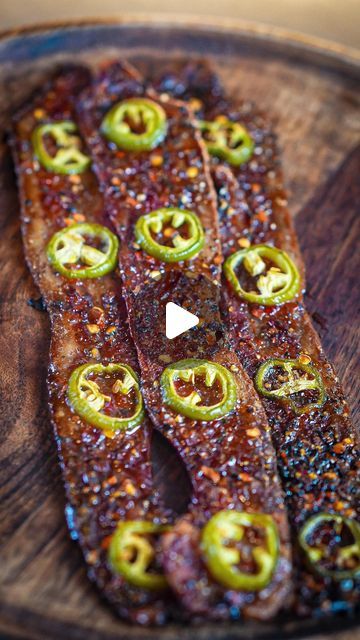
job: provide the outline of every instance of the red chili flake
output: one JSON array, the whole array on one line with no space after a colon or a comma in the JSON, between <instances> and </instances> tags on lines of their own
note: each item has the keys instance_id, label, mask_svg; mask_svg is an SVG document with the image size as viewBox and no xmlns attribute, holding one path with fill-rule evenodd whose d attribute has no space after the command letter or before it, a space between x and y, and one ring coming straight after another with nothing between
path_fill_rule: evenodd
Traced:
<instances>
[{"instance_id":1,"label":"red chili flake","mask_svg":"<svg viewBox=\"0 0 360 640\"><path fill-rule=\"evenodd\" d=\"M268 217L265 211L261 210L255 216L256 219L263 223L267 221Z\"/></svg>"},{"instance_id":2,"label":"red chili flake","mask_svg":"<svg viewBox=\"0 0 360 640\"><path fill-rule=\"evenodd\" d=\"M112 537L113 536L109 536L111 535L104 537L102 541L101 542L101 548L105 550L107 550L109 547Z\"/></svg>"},{"instance_id":3,"label":"red chili flake","mask_svg":"<svg viewBox=\"0 0 360 640\"><path fill-rule=\"evenodd\" d=\"M159 154L155 154L150 157L150 162L153 167L158 167L162 165L164 160L163 161L163 156Z\"/></svg>"},{"instance_id":4,"label":"red chili flake","mask_svg":"<svg viewBox=\"0 0 360 640\"><path fill-rule=\"evenodd\" d=\"M91 565L96 564L96 563L98 560L98 551L96 550L92 550L87 553L86 558L87 562Z\"/></svg>"},{"instance_id":5,"label":"red chili flake","mask_svg":"<svg viewBox=\"0 0 360 640\"><path fill-rule=\"evenodd\" d=\"M34 110L33 114L36 119L40 119L44 118L46 114L45 110L38 108Z\"/></svg>"},{"instance_id":6,"label":"red chili flake","mask_svg":"<svg viewBox=\"0 0 360 640\"><path fill-rule=\"evenodd\" d=\"M73 218L76 222L81 223L79 222L84 222L86 219L84 215L80 213L75 213L73 214Z\"/></svg>"},{"instance_id":7,"label":"red chili flake","mask_svg":"<svg viewBox=\"0 0 360 640\"><path fill-rule=\"evenodd\" d=\"M205 466L202 466L201 469L202 474L209 479L215 484L217 484L220 480L220 474L209 467Z\"/></svg>"},{"instance_id":8,"label":"red chili flake","mask_svg":"<svg viewBox=\"0 0 360 640\"><path fill-rule=\"evenodd\" d=\"M116 326L112 326L110 327L106 330L107 335L108 334L112 334L117 331Z\"/></svg>"},{"instance_id":9,"label":"red chili flake","mask_svg":"<svg viewBox=\"0 0 360 640\"><path fill-rule=\"evenodd\" d=\"M323 477L328 479L331 480L336 480L337 478L337 477L336 473L332 472L325 472L323 475Z\"/></svg>"},{"instance_id":10,"label":"red chili flake","mask_svg":"<svg viewBox=\"0 0 360 640\"><path fill-rule=\"evenodd\" d=\"M188 103L189 107L195 111L199 111L202 107L203 105L202 101L196 98L191 98Z\"/></svg>"},{"instance_id":11,"label":"red chili flake","mask_svg":"<svg viewBox=\"0 0 360 640\"><path fill-rule=\"evenodd\" d=\"M246 432L249 437L253 437L256 438L260 436L260 431L256 426L255 428L251 428L246 430Z\"/></svg>"},{"instance_id":12,"label":"red chili flake","mask_svg":"<svg viewBox=\"0 0 360 640\"><path fill-rule=\"evenodd\" d=\"M343 442L339 442L341 443L338 443L333 446L333 450L336 454L340 454L344 452L345 448L345 446Z\"/></svg>"},{"instance_id":13,"label":"red chili flake","mask_svg":"<svg viewBox=\"0 0 360 640\"><path fill-rule=\"evenodd\" d=\"M261 318L263 314L263 310L257 307L253 307L251 310L251 314L255 317L257 318Z\"/></svg>"},{"instance_id":14,"label":"red chili flake","mask_svg":"<svg viewBox=\"0 0 360 640\"><path fill-rule=\"evenodd\" d=\"M78 185L79 183L80 185L81 180L80 176L76 174L72 175L70 175L69 178L70 183Z\"/></svg>"},{"instance_id":15,"label":"red chili flake","mask_svg":"<svg viewBox=\"0 0 360 640\"><path fill-rule=\"evenodd\" d=\"M136 488L128 479L124 484L124 489L127 494L133 496L136 494Z\"/></svg>"},{"instance_id":16,"label":"red chili flake","mask_svg":"<svg viewBox=\"0 0 360 640\"><path fill-rule=\"evenodd\" d=\"M252 481L252 477L246 472L242 472L238 474L240 478L243 482L248 483Z\"/></svg>"}]
</instances>

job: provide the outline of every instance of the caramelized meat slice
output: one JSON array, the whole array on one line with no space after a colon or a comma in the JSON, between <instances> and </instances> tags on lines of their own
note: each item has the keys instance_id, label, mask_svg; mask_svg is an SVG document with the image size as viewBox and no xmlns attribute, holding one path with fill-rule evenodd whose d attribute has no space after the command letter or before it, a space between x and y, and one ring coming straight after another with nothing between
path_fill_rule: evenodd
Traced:
<instances>
[{"instance_id":1,"label":"caramelized meat slice","mask_svg":"<svg viewBox=\"0 0 360 640\"><path fill-rule=\"evenodd\" d=\"M268 418L285 495L296 554L297 611L302 614L352 611L359 603L359 477L357 436L341 386L323 351L317 334L305 309L302 294L304 286L304 267L293 225L288 210L276 138L268 119L248 102L237 102L226 97L215 74L205 65L200 63L162 74L154 83L159 90L190 101L202 121L217 122L229 120L246 128L254 143L254 154L248 161L238 166L212 155L212 173L217 192L221 243L225 259L242 250L239 260L233 271L242 289L263 296L258 302L238 294L228 277L223 277L222 300L225 322L231 333L232 343L247 372L256 384ZM261 254L249 250L255 245L267 245L287 253L301 277L301 285L290 300L276 305L276 296L285 281L281 268L269 259L269 252ZM332 573L324 571L326 559L332 556ZM312 530L314 514L324 514Z\"/></svg>"},{"instance_id":2,"label":"caramelized meat slice","mask_svg":"<svg viewBox=\"0 0 360 640\"><path fill-rule=\"evenodd\" d=\"M138 74L124 64L115 63L103 69L92 85L84 91L78 104L78 116L82 133L87 140L108 212L121 240L120 265L131 330L139 357L145 401L155 427L174 445L186 465L193 487L193 500L188 512L163 539L166 575L173 589L191 614L223 619L242 615L259 619L271 618L284 604L291 589L288 532L284 506L268 424L260 402L235 353L230 349L228 336L220 314L220 253L215 192L210 178L208 157L199 132L186 105L170 100L162 100L151 90L146 92ZM199 326L171 341L165 337L165 307L170 300L201 316ZM151 113L160 111L167 128L150 148L144 149L144 134L153 133ZM207 552L206 527L210 522L219 537L214 565ZM238 522L231 525L229 539L216 519L220 512L236 515ZM255 525L255 513L263 516L270 529L275 531L276 547L268 550L267 527ZM223 562L230 575L230 581L225 581L225 571L216 570ZM186 250L195 240L199 242L191 254ZM199 241L199 226L204 242Z\"/></svg>"},{"instance_id":3,"label":"caramelized meat slice","mask_svg":"<svg viewBox=\"0 0 360 640\"><path fill-rule=\"evenodd\" d=\"M104 205L95 176L83 158L88 156L78 132L73 103L78 93L89 81L89 74L85 69L75 68L61 71L43 92L16 115L12 143L20 196L23 240L27 262L44 299L50 315L52 334L48 383L52 420L59 453L68 502L66 512L72 538L79 540L90 576L123 617L142 624L163 623L172 605L164 584L151 578L162 571L158 551L158 526L168 521L169 515L161 505L152 483L150 455L151 426L140 406L141 398L136 390L137 355L129 332L119 276L109 238L116 244L104 214ZM143 521L154 526L155 535L139 532L116 544L114 533L123 521ZM90 366L73 384L73 401L69 394L69 379L80 366ZM93 272L110 260L112 270L101 276ZM43 149L34 154L34 131ZM61 230L61 234L50 252L49 241ZM144 588L139 576L142 572L152 587ZM76 277L75 269L87 269L86 277ZM102 225L100 235L93 234L92 225ZM128 420L140 407L139 418L132 423ZM136 559L144 561L142 568L133 570ZM48 168L44 168L44 153L48 154ZM67 173L69 161L76 172ZM120 572L118 557L124 560ZM62 267L68 275L58 273Z\"/></svg>"}]
</instances>

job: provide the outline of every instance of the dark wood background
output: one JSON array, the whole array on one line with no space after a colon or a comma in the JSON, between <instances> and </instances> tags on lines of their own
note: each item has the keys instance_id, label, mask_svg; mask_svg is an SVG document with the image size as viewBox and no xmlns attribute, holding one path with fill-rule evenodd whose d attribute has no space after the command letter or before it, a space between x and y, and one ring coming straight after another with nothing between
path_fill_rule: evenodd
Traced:
<instances>
[{"instance_id":1,"label":"dark wood background","mask_svg":"<svg viewBox=\"0 0 360 640\"><path fill-rule=\"evenodd\" d=\"M0 222L1 226L0 331L1 391L0 470L0 637L49 640L86 639L218 640L242 638L289 637L322 629L324 633L344 627L344 623L321 625L289 622L261 627L255 625L209 626L182 628L171 626L161 630L145 630L127 627L117 619L87 579L78 546L69 539L64 518L64 498L55 445L48 417L45 382L48 354L49 330L47 315L29 306L28 299L39 297L23 260L18 217L18 205L11 162L4 135L14 106L26 96L57 62L67 59L91 60L110 55L120 55L147 65L161 65L172 57L209 55L230 92L253 98L273 116L283 149L284 169L291 211L295 218L307 268L308 290L307 301L327 353L343 382L355 418L359 416L359 370L357 365L359 284L360 147L359 86L356 65L343 58L322 52L307 43L290 43L274 40L271 35L260 38L250 33L223 30L209 32L193 26L185 28L113 26L97 25L23 35L0 42ZM164 487L171 465L164 448L156 453L156 478ZM354 629L337 635L338 640L354 639L358 632Z\"/></svg>"}]
</instances>

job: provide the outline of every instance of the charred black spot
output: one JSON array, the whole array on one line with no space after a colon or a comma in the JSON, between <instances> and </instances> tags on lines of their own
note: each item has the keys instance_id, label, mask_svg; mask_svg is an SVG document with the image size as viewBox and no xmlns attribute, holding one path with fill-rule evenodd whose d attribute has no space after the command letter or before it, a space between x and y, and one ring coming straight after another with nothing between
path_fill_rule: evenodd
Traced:
<instances>
[{"instance_id":1,"label":"charred black spot","mask_svg":"<svg viewBox=\"0 0 360 640\"><path fill-rule=\"evenodd\" d=\"M27 302L28 305L38 311L42 312L46 312L48 310L47 309L46 305L42 296L36 299L34 298L29 298Z\"/></svg>"}]
</instances>

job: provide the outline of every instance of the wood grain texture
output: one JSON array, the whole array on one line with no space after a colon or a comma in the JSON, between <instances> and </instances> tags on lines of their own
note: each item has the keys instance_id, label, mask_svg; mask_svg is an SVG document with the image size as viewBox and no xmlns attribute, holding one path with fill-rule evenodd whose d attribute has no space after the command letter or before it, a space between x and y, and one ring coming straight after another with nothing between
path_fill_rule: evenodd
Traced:
<instances>
[{"instance_id":1,"label":"wood grain texture","mask_svg":"<svg viewBox=\"0 0 360 640\"><path fill-rule=\"evenodd\" d=\"M316 624L286 621L264 627L254 625L208 626L180 629L174 625L161 630L131 628L120 622L88 581L77 545L70 540L64 520L64 499L55 446L48 418L45 381L48 356L49 328L47 315L28 306L28 299L39 297L24 262L19 229L17 197L10 157L3 136L14 108L59 60L70 59L91 60L114 54L124 56L146 68L174 57L209 55L228 90L239 96L249 96L272 113L284 152L284 168L291 212L295 217L307 268L309 309L316 319L327 354L337 367L355 416L358 391L356 387L356 321L359 222L359 87L352 68L316 57L312 60L298 49L242 38L238 34L206 33L193 27L185 31L162 28L133 29L123 26L86 27L29 36L0 44L0 211L1 237L0 321L1 392L0 469L0 637L29 639L146 640L234 640L239 638L286 637L315 630ZM185 480L179 481L173 471L173 458L165 445L158 442L155 447L156 480L170 500L178 501L182 510L186 508ZM341 621L322 625L325 631L345 626ZM355 639L356 629L348 632Z\"/></svg>"},{"instance_id":2,"label":"wood grain texture","mask_svg":"<svg viewBox=\"0 0 360 640\"><path fill-rule=\"evenodd\" d=\"M296 227L305 262L308 266L307 307L311 314L325 350L344 385L353 400L352 405L354 421L359 424L360 413L359 409L360 380L356 373L358 362L358 352L360 341L359 319L360 315L360 280L358 276L360 263L359 253L360 225L360 147L356 146L338 170L333 173L326 183L318 188L314 195L296 217ZM319 242L325 227L326 237L325 242Z\"/></svg>"}]
</instances>

